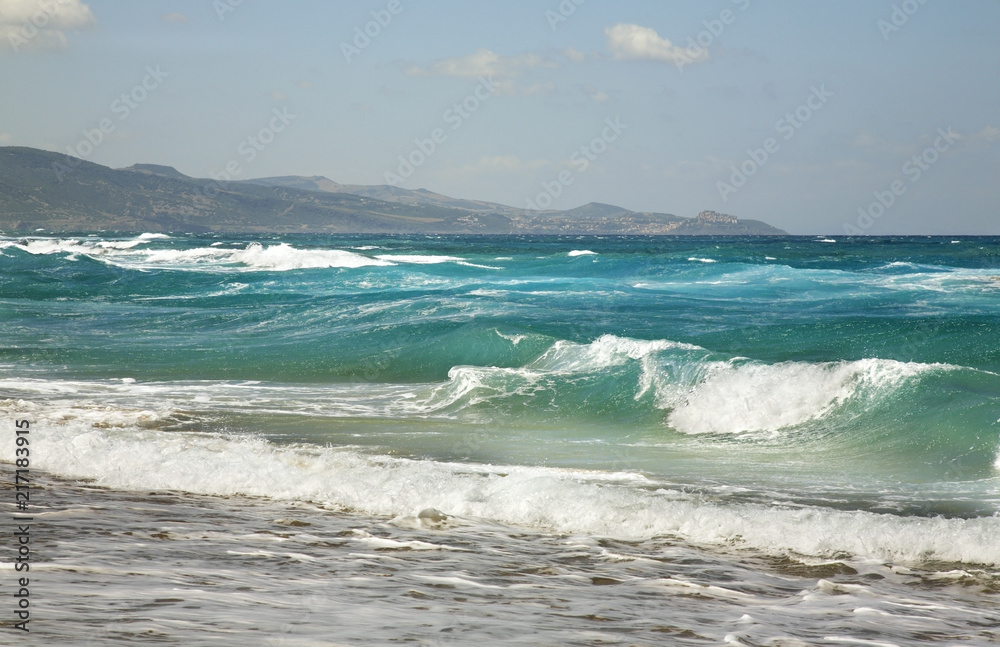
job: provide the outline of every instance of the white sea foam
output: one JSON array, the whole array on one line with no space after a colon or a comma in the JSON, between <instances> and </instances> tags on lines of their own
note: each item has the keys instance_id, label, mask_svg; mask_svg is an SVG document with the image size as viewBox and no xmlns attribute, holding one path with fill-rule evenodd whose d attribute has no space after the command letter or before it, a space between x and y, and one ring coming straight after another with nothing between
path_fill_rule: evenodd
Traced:
<instances>
[{"instance_id":1,"label":"white sea foam","mask_svg":"<svg viewBox=\"0 0 1000 647\"><path fill-rule=\"evenodd\" d=\"M232 269L242 267L249 270L282 271L323 268L355 268L369 266L384 266L392 264L349 251L332 249L298 249L286 243L267 246L255 242L242 249L198 248L181 250L169 249L138 252L128 257L108 259L112 263L134 267L167 267L175 269L195 268L204 270L213 267Z\"/></svg>"},{"instance_id":2,"label":"white sea foam","mask_svg":"<svg viewBox=\"0 0 1000 647\"><path fill-rule=\"evenodd\" d=\"M0 242L0 247L16 247L35 255L57 254L61 253L82 254L93 256L101 256L119 250L129 250L153 240L171 238L165 234L145 233L136 237L125 240L108 240L98 239L90 240L50 238L29 238L16 241L12 240Z\"/></svg>"},{"instance_id":3,"label":"white sea foam","mask_svg":"<svg viewBox=\"0 0 1000 647\"><path fill-rule=\"evenodd\" d=\"M585 255L598 255L597 253L590 250L573 250L567 253L569 257L575 257Z\"/></svg>"},{"instance_id":4,"label":"white sea foam","mask_svg":"<svg viewBox=\"0 0 1000 647\"><path fill-rule=\"evenodd\" d=\"M450 516L488 520L549 531L635 539L667 535L698 544L750 548L774 554L794 554L829 558L843 553L906 564L935 560L979 564L1000 564L1000 517L964 519L912 518L866 512L703 500L697 496L656 489L655 484L608 480L605 473L541 467L473 465L411 460L318 446L277 446L258 438L156 431L157 420L167 413L129 409L57 407L5 400L0 406L4 419L30 418L41 433L32 436L32 467L71 478L92 479L99 485L134 490L175 490L217 495L246 495L319 502L370 514L395 517L416 515L430 507ZM0 459L12 463L15 449L13 425L0 426Z\"/></svg>"},{"instance_id":5,"label":"white sea foam","mask_svg":"<svg viewBox=\"0 0 1000 647\"><path fill-rule=\"evenodd\" d=\"M687 260L691 262L711 263L715 263L719 262L714 259L709 258L689 257Z\"/></svg>"},{"instance_id":6,"label":"white sea foam","mask_svg":"<svg viewBox=\"0 0 1000 647\"><path fill-rule=\"evenodd\" d=\"M443 255L399 254L384 254L374 257L389 264L404 264L433 265L445 263L454 263L458 265L483 269L498 270L503 268L469 262L465 258Z\"/></svg>"},{"instance_id":7,"label":"white sea foam","mask_svg":"<svg viewBox=\"0 0 1000 647\"><path fill-rule=\"evenodd\" d=\"M920 269L928 266L906 261L893 261L879 268L880 269L892 269L896 268L911 269ZM943 267L938 269L944 269Z\"/></svg>"},{"instance_id":8,"label":"white sea foam","mask_svg":"<svg viewBox=\"0 0 1000 647\"><path fill-rule=\"evenodd\" d=\"M381 260L396 263L419 264L436 264L452 262L458 263L467 261L463 258L443 255L413 255L391 254L383 254L376 257Z\"/></svg>"},{"instance_id":9,"label":"white sea foam","mask_svg":"<svg viewBox=\"0 0 1000 647\"><path fill-rule=\"evenodd\" d=\"M384 266L393 264L385 260L379 260L345 250L310 249L297 249L285 243L265 247L258 243L251 243L245 250L232 252L232 260L254 268L281 271L312 268L355 268L369 266Z\"/></svg>"},{"instance_id":10,"label":"white sea foam","mask_svg":"<svg viewBox=\"0 0 1000 647\"><path fill-rule=\"evenodd\" d=\"M883 274L878 274L868 280L873 285L887 290L913 292L934 292L942 294L953 294L976 295L995 288L998 280L995 269L954 268L932 265L917 264L905 262L892 262L878 269L897 271Z\"/></svg>"},{"instance_id":11,"label":"white sea foam","mask_svg":"<svg viewBox=\"0 0 1000 647\"><path fill-rule=\"evenodd\" d=\"M334 249L298 249L286 243L267 245L254 242L241 249L223 248L214 243L210 246L186 249L136 249L152 240L170 238L162 234L143 234L136 238L120 241L37 238L21 242L8 242L6 246L15 246L35 255L65 253L88 256L116 266L135 268L195 269L200 270L224 269L230 271L234 269L279 271L319 268L354 268L370 266L389 266L395 264L387 260L370 257L350 251Z\"/></svg>"},{"instance_id":12,"label":"white sea foam","mask_svg":"<svg viewBox=\"0 0 1000 647\"><path fill-rule=\"evenodd\" d=\"M821 418L859 393L873 393L890 389L928 370L934 370L936 366L875 359L850 362L817 363L787 362L771 365L758 363L718 362L707 365L704 377L685 394L661 390L662 406L672 409L667 420L672 427L685 433L737 433L753 431L774 431Z\"/></svg>"},{"instance_id":13,"label":"white sea foam","mask_svg":"<svg viewBox=\"0 0 1000 647\"><path fill-rule=\"evenodd\" d=\"M34 255L42 255L64 253L76 254L101 253L101 249L92 243L82 244L80 240L76 239L61 239L42 238L38 239L31 239L21 242L15 243L14 246Z\"/></svg>"},{"instance_id":14,"label":"white sea foam","mask_svg":"<svg viewBox=\"0 0 1000 647\"><path fill-rule=\"evenodd\" d=\"M526 335L520 335L516 334L512 335L506 335L502 333L495 329L496 334L502 338L507 340L511 342L515 347L528 336Z\"/></svg>"},{"instance_id":15,"label":"white sea foam","mask_svg":"<svg viewBox=\"0 0 1000 647\"><path fill-rule=\"evenodd\" d=\"M460 391L465 393L494 382L497 376L515 377L531 383L550 375L598 374L631 361L639 362L641 372L635 394L636 400L653 389L658 407L669 411L667 422L676 430L690 434L713 433L772 432L822 418L854 398L875 398L887 395L904 383L928 371L947 370L955 367L872 359L849 362L789 362L769 364L738 358L726 361L713 359L710 352L698 346L666 340L641 340L604 335L588 345L559 340L536 360L520 369L497 369L489 367L462 367L449 375L453 381L465 381ZM515 388L518 379L501 381L507 388Z\"/></svg>"},{"instance_id":16,"label":"white sea foam","mask_svg":"<svg viewBox=\"0 0 1000 647\"><path fill-rule=\"evenodd\" d=\"M556 342L537 359L526 367L533 370L560 373L596 372L603 369L624 364L627 360L641 360L661 351L677 349L690 350L704 350L697 346L668 340L641 340L610 335L603 335L590 344L580 344L561 340Z\"/></svg>"},{"instance_id":17,"label":"white sea foam","mask_svg":"<svg viewBox=\"0 0 1000 647\"><path fill-rule=\"evenodd\" d=\"M468 262L463 261L456 264L468 267L473 267L482 269L495 270L502 270L502 267L479 264Z\"/></svg>"}]
</instances>

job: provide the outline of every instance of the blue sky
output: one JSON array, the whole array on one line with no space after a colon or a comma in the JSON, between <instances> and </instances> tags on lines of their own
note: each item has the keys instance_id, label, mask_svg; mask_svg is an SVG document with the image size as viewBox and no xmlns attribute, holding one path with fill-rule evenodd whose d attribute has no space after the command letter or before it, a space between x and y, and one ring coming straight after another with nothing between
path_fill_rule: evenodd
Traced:
<instances>
[{"instance_id":1,"label":"blue sky","mask_svg":"<svg viewBox=\"0 0 1000 647\"><path fill-rule=\"evenodd\" d=\"M844 234L846 225L856 233L1000 234L1000 4L992 0L883 0L826 2L723 0L705 2L568 0L485 2L382 0L350 2L235 0L0 0L0 145L24 145L62 152L72 149L90 161L117 167L146 162L170 165L191 176L242 179L275 175L324 175L343 184L387 183L525 207L530 203L563 209L595 201L686 216L711 209L766 221L795 234Z\"/></svg>"}]
</instances>

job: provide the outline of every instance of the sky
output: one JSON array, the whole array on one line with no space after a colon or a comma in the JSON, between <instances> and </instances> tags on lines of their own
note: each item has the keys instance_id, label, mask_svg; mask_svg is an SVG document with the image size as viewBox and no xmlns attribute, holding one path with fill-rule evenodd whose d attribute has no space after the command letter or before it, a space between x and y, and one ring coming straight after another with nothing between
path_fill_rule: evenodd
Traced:
<instances>
[{"instance_id":1,"label":"sky","mask_svg":"<svg viewBox=\"0 0 1000 647\"><path fill-rule=\"evenodd\" d=\"M661 0L507 0L501 3L446 0L273 1L248 0L0 0L0 143L67 153L116 168L142 162L169 165L190 176L237 180L280 175L321 175L344 184L388 184L527 208L569 209L592 201L689 217L708 209L767 222L794 234L1000 234L1000 5L996 0L681 1Z\"/></svg>"}]
</instances>

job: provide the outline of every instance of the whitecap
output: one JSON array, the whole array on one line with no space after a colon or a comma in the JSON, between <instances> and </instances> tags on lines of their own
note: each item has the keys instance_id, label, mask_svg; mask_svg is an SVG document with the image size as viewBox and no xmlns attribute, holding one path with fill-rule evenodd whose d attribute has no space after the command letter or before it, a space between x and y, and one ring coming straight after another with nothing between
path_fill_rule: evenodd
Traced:
<instances>
[{"instance_id":1,"label":"whitecap","mask_svg":"<svg viewBox=\"0 0 1000 647\"><path fill-rule=\"evenodd\" d=\"M772 432L822 418L834 409L860 393L872 393L889 390L910 379L927 371L939 369L943 366L874 359L849 362L810 363L806 362L786 362L775 364L736 361L714 362L705 365L703 377L685 393L676 388L661 388L660 406L670 410L667 421L675 429L687 434L720 433Z\"/></svg>"},{"instance_id":2,"label":"whitecap","mask_svg":"<svg viewBox=\"0 0 1000 647\"><path fill-rule=\"evenodd\" d=\"M390 254L377 255L376 259L396 263L419 264L438 264L452 262L466 262L465 258L442 255L412 255Z\"/></svg>"},{"instance_id":3,"label":"whitecap","mask_svg":"<svg viewBox=\"0 0 1000 647\"><path fill-rule=\"evenodd\" d=\"M297 269L332 268L356 268L368 266L385 266L393 264L383 259L375 259L349 251L330 249L297 249L285 243L265 247L259 243L251 243L245 250L232 252L231 260L256 268L283 271Z\"/></svg>"},{"instance_id":4,"label":"whitecap","mask_svg":"<svg viewBox=\"0 0 1000 647\"><path fill-rule=\"evenodd\" d=\"M58 407L0 400L0 411L7 420L30 415L46 433L32 439L32 467L68 478L91 479L96 485L139 491L172 490L223 496L240 495L322 503L332 507L388 517L413 516L431 507L447 517L481 519L551 532L633 540L669 536L699 545L756 549L769 554L841 559L843 554L904 564L922 564L932 561L978 564L1000 564L1000 517L956 518L921 518L808 506L767 505L736 500L706 500L699 495L659 489L656 483L606 478L614 473L547 467L447 463L370 454L348 449L310 445L275 445L262 439L219 434L166 432L155 429L170 411L71 406ZM376 549L439 550L447 545L388 543L359 534L355 539ZM0 460L13 462L15 449L13 425L0 426Z\"/></svg>"}]
</instances>

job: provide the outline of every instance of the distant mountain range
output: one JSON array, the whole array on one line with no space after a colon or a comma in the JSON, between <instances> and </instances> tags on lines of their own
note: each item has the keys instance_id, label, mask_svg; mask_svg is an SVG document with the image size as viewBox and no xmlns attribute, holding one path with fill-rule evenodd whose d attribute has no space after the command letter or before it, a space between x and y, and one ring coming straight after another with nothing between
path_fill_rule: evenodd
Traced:
<instances>
[{"instance_id":1,"label":"distant mountain range","mask_svg":"<svg viewBox=\"0 0 1000 647\"><path fill-rule=\"evenodd\" d=\"M762 222L706 211L691 219L664 213L634 212L612 205L592 203L566 211L530 211L495 203L452 198L422 189L409 190L391 186L342 185L324 177L289 176L230 182L191 178L166 165L140 164L116 170L61 154L24 147L0 147L0 232L29 232L41 229L51 232L117 231L229 232L528 234L787 235L782 231Z\"/></svg>"}]
</instances>

